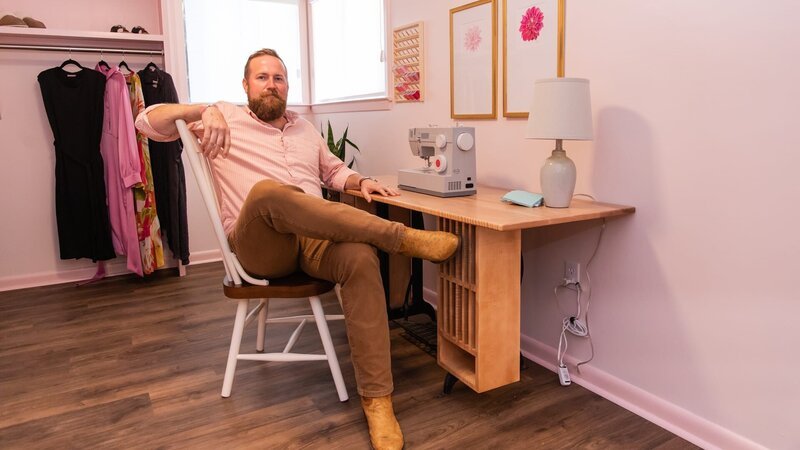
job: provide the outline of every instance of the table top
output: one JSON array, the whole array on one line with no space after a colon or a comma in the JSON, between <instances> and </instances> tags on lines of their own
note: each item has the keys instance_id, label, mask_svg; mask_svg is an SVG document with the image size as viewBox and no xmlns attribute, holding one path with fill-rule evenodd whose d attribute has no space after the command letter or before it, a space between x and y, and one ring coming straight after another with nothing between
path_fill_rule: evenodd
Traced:
<instances>
[{"instance_id":1,"label":"table top","mask_svg":"<svg viewBox=\"0 0 800 450\"><path fill-rule=\"evenodd\" d=\"M379 202L491 229L501 231L524 229L631 214L635 212L635 208L631 206L613 204L573 198L568 208L557 208L541 207L529 208L502 202L501 198L509 189L477 185L477 194L468 196L444 198L403 190L400 196L387 197L372 195L373 201ZM382 175L376 177L380 183L389 186L397 186L397 175ZM348 189L347 193L362 198L360 191Z\"/></svg>"}]
</instances>

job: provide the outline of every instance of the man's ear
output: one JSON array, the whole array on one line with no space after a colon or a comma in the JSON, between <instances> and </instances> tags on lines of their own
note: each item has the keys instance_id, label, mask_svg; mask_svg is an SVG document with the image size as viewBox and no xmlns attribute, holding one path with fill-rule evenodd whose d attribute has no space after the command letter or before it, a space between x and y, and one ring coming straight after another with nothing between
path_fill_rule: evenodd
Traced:
<instances>
[{"instance_id":1,"label":"man's ear","mask_svg":"<svg viewBox=\"0 0 800 450\"><path fill-rule=\"evenodd\" d=\"M242 86L247 96L248 94L249 96L247 80L243 78L242 82Z\"/></svg>"}]
</instances>

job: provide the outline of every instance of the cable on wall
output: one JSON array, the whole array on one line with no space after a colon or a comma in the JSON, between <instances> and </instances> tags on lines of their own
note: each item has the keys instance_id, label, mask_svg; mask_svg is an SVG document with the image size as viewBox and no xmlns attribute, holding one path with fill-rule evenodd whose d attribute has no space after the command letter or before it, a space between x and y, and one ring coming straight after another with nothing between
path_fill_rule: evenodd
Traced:
<instances>
[{"instance_id":1,"label":"cable on wall","mask_svg":"<svg viewBox=\"0 0 800 450\"><path fill-rule=\"evenodd\" d=\"M592 295L591 278L589 270L599 249L606 226L606 220L603 219L595 247L585 267L586 288L578 281L573 283L566 279L554 287L554 296L557 307L563 318L557 353L558 372L560 383L565 386L571 384L568 369L563 360L568 348L568 332L575 336L588 338L590 348L590 355L588 359L577 362L576 368L580 374L580 367L593 359L595 353L589 326L589 307ZM575 292L575 313L571 314L562 310L559 294L560 289L567 289ZM582 299L584 291L587 292L585 305L584 309Z\"/></svg>"}]
</instances>

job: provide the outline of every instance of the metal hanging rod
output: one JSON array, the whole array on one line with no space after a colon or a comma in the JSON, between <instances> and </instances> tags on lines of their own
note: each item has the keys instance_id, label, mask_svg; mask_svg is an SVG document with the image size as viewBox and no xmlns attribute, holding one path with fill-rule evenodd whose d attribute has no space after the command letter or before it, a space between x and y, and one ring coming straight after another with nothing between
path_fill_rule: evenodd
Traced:
<instances>
[{"instance_id":1,"label":"metal hanging rod","mask_svg":"<svg viewBox=\"0 0 800 450\"><path fill-rule=\"evenodd\" d=\"M55 46L25 45L27 44L0 44L0 48L5 49L18 49L31 50L48 51L71 52L96 53L107 53L130 54L157 55L164 55L162 50L125 49L119 48L114 48L110 49L106 48L75 47Z\"/></svg>"}]
</instances>

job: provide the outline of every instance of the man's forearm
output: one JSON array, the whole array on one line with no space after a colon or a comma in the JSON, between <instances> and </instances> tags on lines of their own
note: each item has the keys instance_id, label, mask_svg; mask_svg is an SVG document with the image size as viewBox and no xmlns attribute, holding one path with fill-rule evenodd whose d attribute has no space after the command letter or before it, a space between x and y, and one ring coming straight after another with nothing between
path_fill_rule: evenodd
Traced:
<instances>
[{"instance_id":1,"label":"man's forearm","mask_svg":"<svg viewBox=\"0 0 800 450\"><path fill-rule=\"evenodd\" d=\"M182 119L188 123L200 120L202 113L207 105L199 104L164 104L148 112L147 117L150 125L155 131L164 135L172 135L177 133L177 129L175 125L175 120Z\"/></svg>"}]
</instances>

